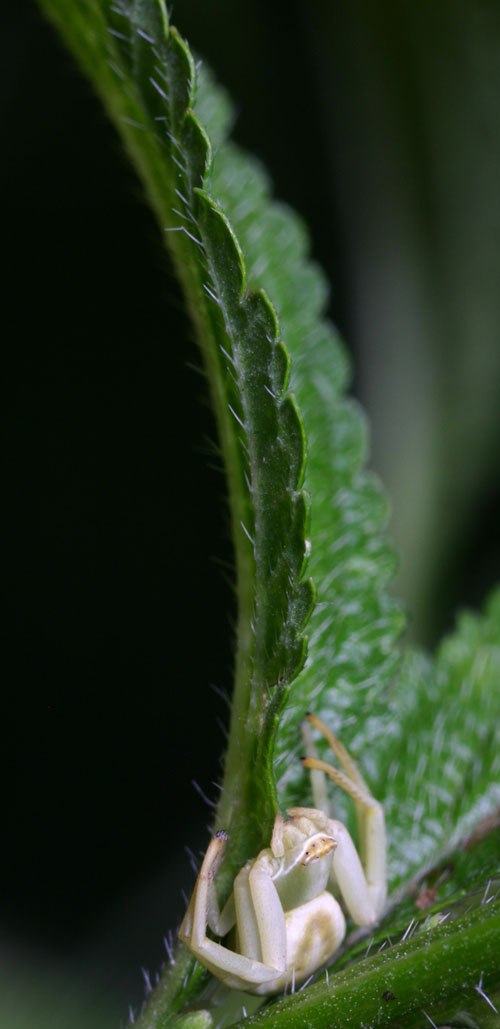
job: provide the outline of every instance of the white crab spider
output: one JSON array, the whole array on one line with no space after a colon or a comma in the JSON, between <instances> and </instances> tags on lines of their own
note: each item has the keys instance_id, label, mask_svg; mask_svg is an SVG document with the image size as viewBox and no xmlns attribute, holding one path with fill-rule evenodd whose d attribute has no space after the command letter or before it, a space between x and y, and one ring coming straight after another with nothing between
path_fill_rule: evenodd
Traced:
<instances>
[{"instance_id":1,"label":"white crab spider","mask_svg":"<svg viewBox=\"0 0 500 1029\"><path fill-rule=\"evenodd\" d=\"M218 905L213 881L225 850L227 834L219 831L209 844L179 934L180 938L206 968L228 986L257 994L272 994L301 983L333 957L345 935L345 918L336 894L355 923L361 926L373 925L382 912L386 897L386 841L382 806L372 797L356 765L340 742L318 717L308 714L308 721L324 735L344 770L340 770L314 756L303 758L303 764L311 770L316 808L293 808L288 810L289 819L276 815L270 846L244 865L236 877L232 895L221 913ZM326 806L325 773L355 800L361 861L345 825L329 817ZM207 937L207 926L220 939L233 930L232 949ZM310 755L314 753L309 728L305 723L304 734Z\"/></svg>"}]
</instances>

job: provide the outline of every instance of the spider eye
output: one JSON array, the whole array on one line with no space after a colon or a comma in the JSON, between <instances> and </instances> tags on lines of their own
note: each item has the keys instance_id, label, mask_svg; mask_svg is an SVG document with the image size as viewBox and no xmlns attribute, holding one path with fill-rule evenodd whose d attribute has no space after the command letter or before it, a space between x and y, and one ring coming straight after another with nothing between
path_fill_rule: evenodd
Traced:
<instances>
[{"instance_id":1,"label":"spider eye","mask_svg":"<svg viewBox=\"0 0 500 1029\"><path fill-rule=\"evenodd\" d=\"M308 841L308 845L301 862L303 865L307 865L316 860L329 854L337 846L337 842L332 837L320 836Z\"/></svg>"}]
</instances>

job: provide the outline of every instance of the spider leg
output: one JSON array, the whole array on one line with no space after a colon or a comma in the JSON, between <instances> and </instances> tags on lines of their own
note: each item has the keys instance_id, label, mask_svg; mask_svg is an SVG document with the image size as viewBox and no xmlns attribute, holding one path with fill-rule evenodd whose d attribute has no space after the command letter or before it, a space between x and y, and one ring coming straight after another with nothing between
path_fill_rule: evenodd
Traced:
<instances>
[{"instance_id":1,"label":"spider leg","mask_svg":"<svg viewBox=\"0 0 500 1029\"><path fill-rule=\"evenodd\" d=\"M215 895L214 878L223 856L227 838L226 833L219 833L211 840L202 864L189 906L179 931L179 936L208 969L218 976L223 972L225 982L237 989L251 989L275 979L285 970L286 959L286 933L284 915L276 889L264 865L252 876L253 866L245 866L238 875L235 883L234 906L229 902L220 915ZM207 937L207 925L217 934L225 935L236 919L239 937L250 953L237 953ZM270 963L276 958L280 961L276 966ZM263 961L257 960L262 950Z\"/></svg>"},{"instance_id":2,"label":"spider leg","mask_svg":"<svg viewBox=\"0 0 500 1029\"><path fill-rule=\"evenodd\" d=\"M355 803L362 862L370 899L377 918L382 913L386 898L386 838L383 808L379 802L374 799L356 764L343 745L331 731L317 716L309 714L307 718L309 723L322 733L343 767L344 772L312 755L303 759L304 766L310 769L312 774L324 773L354 799ZM342 857L337 847L332 866L338 880L336 866L341 866Z\"/></svg>"},{"instance_id":3,"label":"spider leg","mask_svg":"<svg viewBox=\"0 0 500 1029\"><path fill-rule=\"evenodd\" d=\"M272 859L269 851L263 851L250 867L248 874L248 884L259 937L262 959L265 964L283 972L286 966L287 955L285 913L275 885L271 877L272 869ZM241 927L242 919L238 917L238 929L241 935Z\"/></svg>"},{"instance_id":4,"label":"spider leg","mask_svg":"<svg viewBox=\"0 0 500 1029\"><path fill-rule=\"evenodd\" d=\"M179 933L183 938L188 938L195 943L203 939L206 934L207 924L216 935L224 936L235 923L234 906L229 900L221 915L215 890L214 879L219 866L223 858L227 840L226 832L221 831L216 834L209 844L187 910L180 928Z\"/></svg>"}]
</instances>

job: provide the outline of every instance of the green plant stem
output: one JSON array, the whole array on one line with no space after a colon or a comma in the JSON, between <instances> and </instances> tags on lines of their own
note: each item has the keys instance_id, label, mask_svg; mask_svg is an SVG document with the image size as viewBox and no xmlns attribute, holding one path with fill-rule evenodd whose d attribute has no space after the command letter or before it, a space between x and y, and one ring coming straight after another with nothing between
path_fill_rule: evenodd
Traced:
<instances>
[{"instance_id":1,"label":"green plant stem","mask_svg":"<svg viewBox=\"0 0 500 1029\"><path fill-rule=\"evenodd\" d=\"M433 1024L438 1028L452 1026L456 1029L498 1029L500 1022L499 1014L500 1010L500 989L496 988L485 990L480 982L471 990L466 990L450 999L437 1004L425 1007L425 1015L420 1012L409 1018L405 1018L404 1029L426 1029Z\"/></svg>"},{"instance_id":2,"label":"green plant stem","mask_svg":"<svg viewBox=\"0 0 500 1029\"><path fill-rule=\"evenodd\" d=\"M164 970L160 981L147 1001L141 1014L134 1022L136 1029L159 1029L167 1024L180 1010L195 989L201 989L208 978L206 971L198 964L193 968L193 958L190 952L183 946L176 947L175 958Z\"/></svg>"},{"instance_id":3,"label":"green plant stem","mask_svg":"<svg viewBox=\"0 0 500 1029\"><path fill-rule=\"evenodd\" d=\"M489 904L481 904L456 919L446 921L365 959L347 970L333 975L245 1020L245 1027L259 1029L304 1029L329 1029L333 1026L349 1026L356 1029L366 1026L388 1026L410 1014L425 1011L429 1004L436 1004L440 1001L465 1006L468 998L477 995L477 985L486 992L499 986L500 900L496 899Z\"/></svg>"}]
</instances>

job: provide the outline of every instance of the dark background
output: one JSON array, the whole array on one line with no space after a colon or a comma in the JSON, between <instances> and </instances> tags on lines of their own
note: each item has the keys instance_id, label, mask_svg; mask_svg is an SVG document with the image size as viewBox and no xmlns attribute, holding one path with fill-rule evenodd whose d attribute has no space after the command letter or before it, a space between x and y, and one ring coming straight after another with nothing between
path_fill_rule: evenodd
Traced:
<instances>
[{"instance_id":1,"label":"dark background","mask_svg":"<svg viewBox=\"0 0 500 1029\"><path fill-rule=\"evenodd\" d=\"M116 1024L143 997L140 965L156 970L163 959L162 935L178 920L193 877L183 847L204 848L211 813L191 782L215 797L232 670L234 612L231 553L224 490L197 352L157 226L97 100L35 7L11 7L6 16L2 95L5 354L7 365L4 390L5 580L3 723L4 786L0 936L5 956L5 1012L14 1011L28 974L34 994L46 980L53 1025L70 1025L86 997L88 1024ZM236 97L236 138L266 161L280 197L297 207L311 224L313 253L334 283L330 313L352 346L357 373L353 385L374 416L374 464L397 482L432 454L438 464L420 508L394 526L401 549L409 538L427 578L401 581L416 636L430 645L451 623L456 603L477 603L499 575L497 390L499 233L498 179L500 143L494 57L500 50L494 4L438 4L435 19L412 24L405 4L361 3L257 4L249 11L224 1L208 4L176 4L174 21ZM454 141L441 142L448 110L471 171L462 185ZM423 446L396 454L383 441L405 435L405 412ZM472 472L450 487L445 439ZM465 422L469 392L468 342L482 368ZM461 281L467 284L470 304L456 334L453 319ZM430 395L436 396L441 422L429 411L434 437L417 427ZM446 297L438 311L427 293L430 269ZM442 103L436 116L421 83L430 78ZM462 108L457 114L457 83L463 84Z\"/></svg>"}]
</instances>

